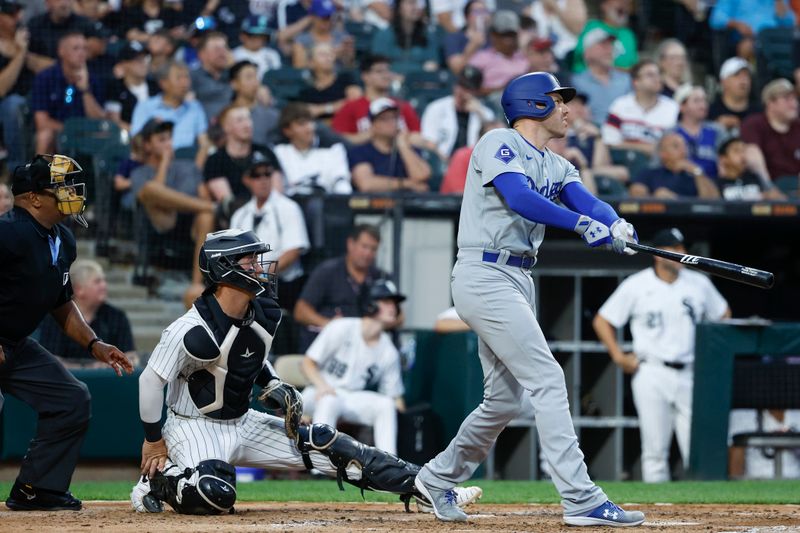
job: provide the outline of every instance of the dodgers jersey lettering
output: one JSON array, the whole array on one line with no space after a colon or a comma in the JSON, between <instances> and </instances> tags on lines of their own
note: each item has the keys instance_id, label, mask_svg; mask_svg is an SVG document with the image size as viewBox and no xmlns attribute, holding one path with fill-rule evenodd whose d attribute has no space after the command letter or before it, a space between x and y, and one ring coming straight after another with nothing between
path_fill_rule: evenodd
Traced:
<instances>
[{"instance_id":1,"label":"dodgers jersey lettering","mask_svg":"<svg viewBox=\"0 0 800 533\"><path fill-rule=\"evenodd\" d=\"M706 320L719 320L728 308L726 301L706 276L686 269L681 270L677 279L672 283L668 283L657 277L653 268L648 268L625 279L599 310L599 314L616 328L622 327L630 320L634 351L640 359L655 359L669 362L692 363L694 359L695 324Z\"/></svg>"},{"instance_id":2,"label":"dodgers jersey lettering","mask_svg":"<svg viewBox=\"0 0 800 533\"><path fill-rule=\"evenodd\" d=\"M459 249L506 250L514 254L535 256L544 238L545 226L530 221L509 209L504 200L491 184L498 175L511 172L524 174L528 177L529 187L553 202L557 202L562 188L568 183L581 181L577 169L565 159L546 148L543 153L529 143L513 129L498 129L486 133L477 144L470 159L460 215L460 221L457 242Z\"/></svg>"}]
</instances>

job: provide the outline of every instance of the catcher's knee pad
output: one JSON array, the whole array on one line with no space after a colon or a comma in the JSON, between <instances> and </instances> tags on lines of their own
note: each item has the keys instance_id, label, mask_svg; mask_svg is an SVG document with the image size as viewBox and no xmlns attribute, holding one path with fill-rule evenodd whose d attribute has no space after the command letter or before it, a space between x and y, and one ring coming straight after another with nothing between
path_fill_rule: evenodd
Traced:
<instances>
[{"instance_id":1,"label":"catcher's knee pad","mask_svg":"<svg viewBox=\"0 0 800 533\"><path fill-rule=\"evenodd\" d=\"M316 451L326 456L337 469L337 480L341 489L343 480L360 488L402 494L417 494L413 481L420 469L419 465L412 464L384 451L365 444L324 424L314 424L300 428L300 446L302 452ZM350 480L347 473L356 467L361 473L361 480Z\"/></svg>"},{"instance_id":2,"label":"catcher's knee pad","mask_svg":"<svg viewBox=\"0 0 800 533\"><path fill-rule=\"evenodd\" d=\"M184 471L173 475L168 471L163 474L157 474L150 482L152 495L170 504L176 512L184 514L202 515L227 513L231 511L236 500L236 478L235 469L232 465L220 460L207 460L199 463L197 467L193 469L188 468Z\"/></svg>"}]
</instances>

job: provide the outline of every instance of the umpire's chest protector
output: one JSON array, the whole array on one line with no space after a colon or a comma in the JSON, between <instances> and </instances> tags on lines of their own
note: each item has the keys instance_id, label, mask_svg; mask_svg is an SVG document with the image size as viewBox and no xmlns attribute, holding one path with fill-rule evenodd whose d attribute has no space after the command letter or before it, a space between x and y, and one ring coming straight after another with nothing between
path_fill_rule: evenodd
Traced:
<instances>
[{"instance_id":1,"label":"umpire's chest protector","mask_svg":"<svg viewBox=\"0 0 800 533\"><path fill-rule=\"evenodd\" d=\"M253 385L262 369L280 319L280 309L262 305L258 300L254 301L251 311L243 321L235 321L223 314L214 296L207 295L198 300L195 305L205 324L196 326L184 334L183 347L193 364L185 373L191 398L199 412L211 418L224 420L238 418L246 413L250 404Z\"/></svg>"}]
</instances>

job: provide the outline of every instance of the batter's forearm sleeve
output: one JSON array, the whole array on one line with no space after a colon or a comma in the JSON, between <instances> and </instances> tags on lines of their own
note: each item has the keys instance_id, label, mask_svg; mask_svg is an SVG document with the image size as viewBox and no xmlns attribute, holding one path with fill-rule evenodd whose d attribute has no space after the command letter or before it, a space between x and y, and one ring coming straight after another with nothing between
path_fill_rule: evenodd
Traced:
<instances>
[{"instance_id":1,"label":"batter's forearm sleeve","mask_svg":"<svg viewBox=\"0 0 800 533\"><path fill-rule=\"evenodd\" d=\"M620 217L609 204L600 200L590 193L581 182L571 182L564 187L560 194L560 198L565 205L571 210L587 216L604 224L609 227Z\"/></svg>"},{"instance_id":2,"label":"batter's forearm sleeve","mask_svg":"<svg viewBox=\"0 0 800 533\"><path fill-rule=\"evenodd\" d=\"M575 231L580 215L554 203L529 187L527 176L521 173L511 172L498 175L492 182L497 191L501 194L510 209L525 218L533 222L561 228L571 231Z\"/></svg>"},{"instance_id":3,"label":"batter's forearm sleeve","mask_svg":"<svg viewBox=\"0 0 800 533\"><path fill-rule=\"evenodd\" d=\"M153 371L151 367L147 366L139 378L139 401L140 417L142 421L145 433L146 441L153 442L160 440L161 436L161 416L162 406L164 402L164 387L166 382Z\"/></svg>"}]
</instances>

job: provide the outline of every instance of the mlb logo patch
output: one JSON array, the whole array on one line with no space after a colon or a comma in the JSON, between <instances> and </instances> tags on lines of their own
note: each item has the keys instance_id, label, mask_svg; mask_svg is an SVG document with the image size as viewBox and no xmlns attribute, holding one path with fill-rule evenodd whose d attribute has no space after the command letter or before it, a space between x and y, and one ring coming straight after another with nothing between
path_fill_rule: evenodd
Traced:
<instances>
[{"instance_id":1,"label":"mlb logo patch","mask_svg":"<svg viewBox=\"0 0 800 533\"><path fill-rule=\"evenodd\" d=\"M507 164L517 156L504 142L499 148L494 157L499 160L506 164Z\"/></svg>"}]
</instances>

